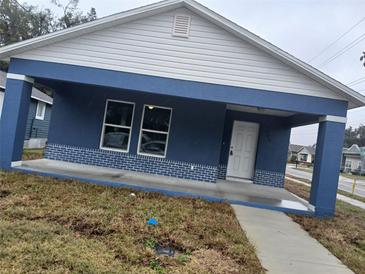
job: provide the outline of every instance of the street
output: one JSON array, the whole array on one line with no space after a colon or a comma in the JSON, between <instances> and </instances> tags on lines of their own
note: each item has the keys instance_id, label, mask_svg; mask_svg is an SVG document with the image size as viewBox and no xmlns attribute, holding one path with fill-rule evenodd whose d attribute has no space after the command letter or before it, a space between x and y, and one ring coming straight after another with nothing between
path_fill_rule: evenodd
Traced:
<instances>
[{"instance_id":1,"label":"street","mask_svg":"<svg viewBox=\"0 0 365 274\"><path fill-rule=\"evenodd\" d=\"M307 171L303 171L298 169L296 169L294 164L288 164L286 168L286 174L305 179L310 180L312 179L312 173ZM351 193L352 191L353 179L348 178L341 176L339 178L339 184L338 188L341 190ZM356 182L356 186L354 194L364 197L365 197L365 180L357 180Z\"/></svg>"}]
</instances>

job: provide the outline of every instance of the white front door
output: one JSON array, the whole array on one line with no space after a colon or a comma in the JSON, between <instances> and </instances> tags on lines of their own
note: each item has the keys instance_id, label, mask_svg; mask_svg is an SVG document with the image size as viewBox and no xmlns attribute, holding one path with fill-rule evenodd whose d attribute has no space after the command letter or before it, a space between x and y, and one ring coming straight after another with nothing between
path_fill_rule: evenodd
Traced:
<instances>
[{"instance_id":1,"label":"white front door","mask_svg":"<svg viewBox=\"0 0 365 274\"><path fill-rule=\"evenodd\" d=\"M255 123L238 121L234 121L231 140L230 146L228 163L227 168L227 177L235 178L240 179L252 179L254 172L254 168L256 156L256 151L258 138L259 128L259 124Z\"/></svg>"}]
</instances>

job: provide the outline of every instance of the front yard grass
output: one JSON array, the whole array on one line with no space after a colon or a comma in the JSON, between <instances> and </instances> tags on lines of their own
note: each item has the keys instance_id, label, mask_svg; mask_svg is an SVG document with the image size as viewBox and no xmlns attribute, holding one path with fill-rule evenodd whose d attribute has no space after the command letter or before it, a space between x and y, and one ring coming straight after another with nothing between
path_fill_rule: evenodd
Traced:
<instances>
[{"instance_id":1,"label":"front yard grass","mask_svg":"<svg viewBox=\"0 0 365 274\"><path fill-rule=\"evenodd\" d=\"M359 208L337 200L335 217L331 219L322 219L291 215L292 219L301 225L310 235L316 239L353 271L359 274L365 274L365 210ZM309 199L309 195L310 187L286 180L285 184L285 188L291 192L307 200Z\"/></svg>"},{"instance_id":2,"label":"front yard grass","mask_svg":"<svg viewBox=\"0 0 365 274\"><path fill-rule=\"evenodd\" d=\"M209 202L197 199L168 197L158 194L133 191L136 195L131 195L132 191L127 189L106 187L66 180L62 180L10 172L0 172L0 273L190 273L265 273L255 253L254 247L249 243L236 218L229 204ZM172 246L176 251L175 257L160 257L155 254L154 247L156 243L166 246ZM155 226L145 224L150 217L156 218L159 223Z\"/></svg>"},{"instance_id":3,"label":"front yard grass","mask_svg":"<svg viewBox=\"0 0 365 274\"><path fill-rule=\"evenodd\" d=\"M33 160L43 158L44 154L44 149L24 149L23 152L22 160Z\"/></svg>"}]
</instances>

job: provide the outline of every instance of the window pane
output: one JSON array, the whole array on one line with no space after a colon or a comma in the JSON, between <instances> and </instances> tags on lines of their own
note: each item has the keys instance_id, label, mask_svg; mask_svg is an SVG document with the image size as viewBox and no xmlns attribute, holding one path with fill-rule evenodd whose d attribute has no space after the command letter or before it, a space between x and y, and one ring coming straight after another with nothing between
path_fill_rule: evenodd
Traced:
<instances>
[{"instance_id":1,"label":"window pane","mask_svg":"<svg viewBox=\"0 0 365 274\"><path fill-rule=\"evenodd\" d=\"M132 117L133 113L133 105L131 104L116 102L109 101L108 103L106 115L105 123L112 124L116 125L131 126Z\"/></svg>"},{"instance_id":2,"label":"window pane","mask_svg":"<svg viewBox=\"0 0 365 274\"><path fill-rule=\"evenodd\" d=\"M45 104L41 102L38 102L37 115L38 117L42 117L44 112Z\"/></svg>"},{"instance_id":3,"label":"window pane","mask_svg":"<svg viewBox=\"0 0 365 274\"><path fill-rule=\"evenodd\" d=\"M103 147L114 148L118 149L127 150L128 148L129 133L130 129L120 128L110 126L106 126L104 131L103 146Z\"/></svg>"},{"instance_id":4,"label":"window pane","mask_svg":"<svg viewBox=\"0 0 365 274\"><path fill-rule=\"evenodd\" d=\"M156 133L142 131L141 142L139 152L144 153L162 156L164 156L166 147L167 135L168 134Z\"/></svg>"},{"instance_id":5,"label":"window pane","mask_svg":"<svg viewBox=\"0 0 365 274\"><path fill-rule=\"evenodd\" d=\"M169 109L158 108L158 107L145 106L143 125L143 129L147 129L167 132L169 128L169 124L171 112L171 110Z\"/></svg>"}]
</instances>

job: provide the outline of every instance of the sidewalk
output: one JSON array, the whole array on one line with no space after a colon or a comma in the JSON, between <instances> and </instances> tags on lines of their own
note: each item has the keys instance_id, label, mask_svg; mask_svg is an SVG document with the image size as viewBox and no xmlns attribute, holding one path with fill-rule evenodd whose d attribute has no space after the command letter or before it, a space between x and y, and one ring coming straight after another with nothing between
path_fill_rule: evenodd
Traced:
<instances>
[{"instance_id":1,"label":"sidewalk","mask_svg":"<svg viewBox=\"0 0 365 274\"><path fill-rule=\"evenodd\" d=\"M313 238L288 216L284 213L236 205L232 205L233 209L242 228L246 233L250 241L256 248L257 254L263 266L271 274L287 274L291 273L302 274L321 274L325 273L338 274L349 274L354 272L349 269L317 241Z\"/></svg>"},{"instance_id":2,"label":"sidewalk","mask_svg":"<svg viewBox=\"0 0 365 274\"><path fill-rule=\"evenodd\" d=\"M364 209L365 209L365 203L355 199L353 199L349 197L345 196L341 194L337 194L337 199L350 204L357 207ZM288 177L285 177L285 179L301 184L305 185L309 187L311 187L311 185L303 181Z\"/></svg>"}]
</instances>

